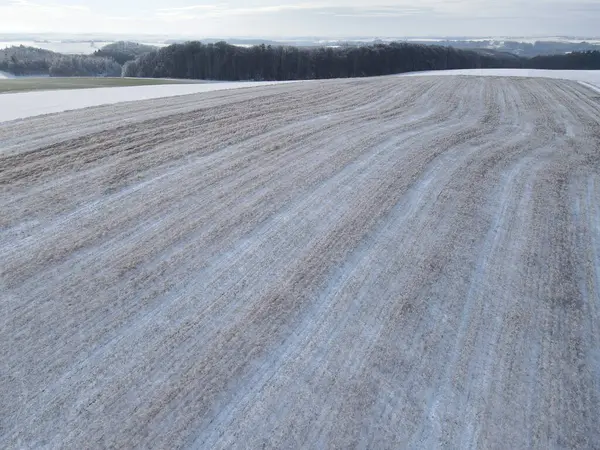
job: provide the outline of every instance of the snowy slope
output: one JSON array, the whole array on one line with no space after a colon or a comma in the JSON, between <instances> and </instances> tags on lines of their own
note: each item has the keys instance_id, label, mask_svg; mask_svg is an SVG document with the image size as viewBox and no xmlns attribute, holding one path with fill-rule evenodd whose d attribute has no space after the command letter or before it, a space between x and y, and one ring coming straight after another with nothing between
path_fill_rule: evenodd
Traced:
<instances>
[{"instance_id":1,"label":"snowy slope","mask_svg":"<svg viewBox=\"0 0 600 450\"><path fill-rule=\"evenodd\" d=\"M0 95L0 122L41 115L96 106L159 98L246 87L265 86L282 82L226 82L222 83L184 84L100 88L71 90L42 91L6 94Z\"/></svg>"},{"instance_id":2,"label":"snowy slope","mask_svg":"<svg viewBox=\"0 0 600 450\"><path fill-rule=\"evenodd\" d=\"M0 71L0 79L14 78L15 77L11 74L4 72Z\"/></svg>"},{"instance_id":3,"label":"snowy slope","mask_svg":"<svg viewBox=\"0 0 600 450\"><path fill-rule=\"evenodd\" d=\"M284 82L225 82L220 83L173 85L163 85L103 88L17 93L0 95L0 122L82 108L133 101L168 97L212 91L279 84ZM564 79L578 81L600 91L600 71L559 71L524 69L466 69L460 70L416 72L400 76L438 76L459 75L529 77ZM7 74L0 73L0 78Z\"/></svg>"},{"instance_id":4,"label":"snowy slope","mask_svg":"<svg viewBox=\"0 0 600 450\"><path fill-rule=\"evenodd\" d=\"M552 70L530 69L460 69L456 70L421 72L417 72L401 75L404 76L437 76L460 75L487 76L533 77L538 78L545 78L562 79L578 81L590 87L600 90L600 70Z\"/></svg>"},{"instance_id":5,"label":"snowy slope","mask_svg":"<svg viewBox=\"0 0 600 450\"><path fill-rule=\"evenodd\" d=\"M549 80L470 77L379 77L243 89L85 109L0 124L0 449L166 448L219 449L248 448L569 449L600 449L600 174L597 169L599 112L583 86Z\"/></svg>"}]
</instances>

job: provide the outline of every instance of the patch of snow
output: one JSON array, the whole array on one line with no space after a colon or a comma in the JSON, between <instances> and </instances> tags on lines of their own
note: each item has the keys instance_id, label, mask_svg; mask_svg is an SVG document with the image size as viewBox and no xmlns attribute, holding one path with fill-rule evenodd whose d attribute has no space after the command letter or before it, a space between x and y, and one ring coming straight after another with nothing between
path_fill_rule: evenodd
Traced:
<instances>
[{"instance_id":1,"label":"patch of snow","mask_svg":"<svg viewBox=\"0 0 600 450\"><path fill-rule=\"evenodd\" d=\"M200 93L204 92L279 84L288 82L216 82L218 83L186 84L172 84L126 87L114 87L67 90L40 91L2 94L0 98L0 122L71 110L103 105Z\"/></svg>"},{"instance_id":2,"label":"patch of snow","mask_svg":"<svg viewBox=\"0 0 600 450\"><path fill-rule=\"evenodd\" d=\"M422 72L411 72L400 76L438 76L459 75L482 76L526 77L531 77L560 79L576 81L600 91L600 70L553 70L531 69L459 69L455 70L432 71Z\"/></svg>"},{"instance_id":3,"label":"patch of snow","mask_svg":"<svg viewBox=\"0 0 600 450\"><path fill-rule=\"evenodd\" d=\"M600 84L596 83L597 84L590 84L589 82L583 81L579 81L580 84L587 86L587 87L600 93Z\"/></svg>"},{"instance_id":4,"label":"patch of snow","mask_svg":"<svg viewBox=\"0 0 600 450\"><path fill-rule=\"evenodd\" d=\"M162 42L140 42L141 45L144 45L151 46L159 48L164 47L171 45L171 44L166 43Z\"/></svg>"},{"instance_id":5,"label":"patch of snow","mask_svg":"<svg viewBox=\"0 0 600 450\"><path fill-rule=\"evenodd\" d=\"M14 78L14 75L13 75L9 73L0 71L0 79L3 79Z\"/></svg>"}]
</instances>

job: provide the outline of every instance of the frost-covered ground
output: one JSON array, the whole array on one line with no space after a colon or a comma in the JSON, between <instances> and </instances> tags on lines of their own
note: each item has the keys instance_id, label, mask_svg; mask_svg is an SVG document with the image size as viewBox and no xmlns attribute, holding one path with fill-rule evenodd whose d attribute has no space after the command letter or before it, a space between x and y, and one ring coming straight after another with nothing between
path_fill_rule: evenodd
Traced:
<instances>
[{"instance_id":1,"label":"frost-covered ground","mask_svg":"<svg viewBox=\"0 0 600 450\"><path fill-rule=\"evenodd\" d=\"M552 70L530 69L459 69L457 70L417 72L400 75L403 76L438 76L461 75L484 76L524 77L562 79L567 80L578 81L590 85L596 89L600 89L600 70Z\"/></svg>"},{"instance_id":2,"label":"frost-covered ground","mask_svg":"<svg viewBox=\"0 0 600 450\"><path fill-rule=\"evenodd\" d=\"M127 87L100 88L72 90L64 90L18 93L0 95L0 122L41 115L103 105L176 96L206 92L279 84L284 82L225 82L221 83L187 84L175 84Z\"/></svg>"},{"instance_id":3,"label":"frost-covered ground","mask_svg":"<svg viewBox=\"0 0 600 450\"><path fill-rule=\"evenodd\" d=\"M7 94L0 95L0 122L46 114L96 106L206 92L247 87L264 86L291 82L219 82L203 84L124 87L35 92ZM458 75L491 76L528 77L561 79L578 81L596 90L600 90L600 71L560 71L521 69L466 69L442 71L418 72L398 75L411 77L418 76L443 76Z\"/></svg>"},{"instance_id":4,"label":"frost-covered ground","mask_svg":"<svg viewBox=\"0 0 600 450\"><path fill-rule=\"evenodd\" d=\"M214 92L95 107L0 124L0 449L190 448L195 449L347 449L598 449L600 436L600 164L598 156L600 109L596 93L576 82L537 78L420 76L320 81Z\"/></svg>"}]
</instances>

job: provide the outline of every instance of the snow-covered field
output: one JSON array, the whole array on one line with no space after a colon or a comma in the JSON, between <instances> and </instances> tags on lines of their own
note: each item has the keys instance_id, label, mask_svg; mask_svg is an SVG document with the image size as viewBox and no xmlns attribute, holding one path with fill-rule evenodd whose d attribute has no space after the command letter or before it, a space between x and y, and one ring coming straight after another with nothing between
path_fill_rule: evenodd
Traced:
<instances>
[{"instance_id":1,"label":"snow-covered field","mask_svg":"<svg viewBox=\"0 0 600 450\"><path fill-rule=\"evenodd\" d=\"M444 76L459 75L482 76L519 77L560 79L567 80L578 81L592 86L596 89L600 89L600 70L552 70L530 69L460 69L456 70L437 71L421 72L416 72L405 74L401 74L401 76Z\"/></svg>"},{"instance_id":2,"label":"snow-covered field","mask_svg":"<svg viewBox=\"0 0 600 450\"><path fill-rule=\"evenodd\" d=\"M322 81L253 87L109 105L0 124L0 448L399 448L596 448L600 438L600 168L598 156L600 107L596 94L577 82L541 78L439 77L424 76ZM19 93L34 109L37 97ZM157 86L147 90L185 88L190 86ZM67 97L56 92L57 109Z\"/></svg>"},{"instance_id":3,"label":"snow-covered field","mask_svg":"<svg viewBox=\"0 0 600 450\"><path fill-rule=\"evenodd\" d=\"M221 83L186 84L171 84L144 86L100 88L88 89L44 91L0 94L0 122L71 110L111 104L208 92L280 84L284 82L223 82Z\"/></svg>"},{"instance_id":4,"label":"snow-covered field","mask_svg":"<svg viewBox=\"0 0 600 450\"><path fill-rule=\"evenodd\" d=\"M5 121L95 106L151 99L222 90L262 86L284 83L286 82L225 82L219 83L123 87L34 92L6 94L0 95L0 121ZM403 77L464 75L487 76L534 77L561 79L578 81L600 91L600 71L561 71L518 69L466 69L443 71L419 72L398 75Z\"/></svg>"}]
</instances>

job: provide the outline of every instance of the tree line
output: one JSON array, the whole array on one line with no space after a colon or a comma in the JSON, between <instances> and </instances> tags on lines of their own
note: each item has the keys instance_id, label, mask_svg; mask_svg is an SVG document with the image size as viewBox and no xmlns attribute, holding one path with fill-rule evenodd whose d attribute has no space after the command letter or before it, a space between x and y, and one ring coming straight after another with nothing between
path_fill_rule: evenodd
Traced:
<instances>
[{"instance_id":1,"label":"tree line","mask_svg":"<svg viewBox=\"0 0 600 450\"><path fill-rule=\"evenodd\" d=\"M123 75L129 77L185 78L235 81L240 80L291 80L378 76L408 72L455 69L488 68L592 69L600 67L600 51L579 52L562 55L541 56L533 58L524 58L513 54L486 50L460 50L452 47L394 42L396 43L330 48L299 48L288 46L268 46L239 47L222 42L205 44L198 42L189 42L184 44L176 44L140 55L134 60L126 62L123 68Z\"/></svg>"},{"instance_id":2,"label":"tree line","mask_svg":"<svg viewBox=\"0 0 600 450\"><path fill-rule=\"evenodd\" d=\"M137 57L146 53L148 53L156 49L156 47L149 45L126 41L119 41L106 45L100 49L93 53L94 56L106 57L111 58L121 65L125 64L128 61L133 60Z\"/></svg>"},{"instance_id":3,"label":"tree line","mask_svg":"<svg viewBox=\"0 0 600 450\"><path fill-rule=\"evenodd\" d=\"M491 49L501 52L508 52L523 57L530 58L541 55L555 55L566 54L574 52L582 52L600 50L600 45L584 41L580 42L538 41L534 42L525 42L505 40L443 40L435 42L436 45L449 46L460 49ZM417 43L426 44L427 42L423 41L413 40L412 42Z\"/></svg>"},{"instance_id":4,"label":"tree line","mask_svg":"<svg viewBox=\"0 0 600 450\"><path fill-rule=\"evenodd\" d=\"M122 72L122 66L110 57L82 55L67 55L32 47L16 46L0 50L0 70L19 76L33 75L56 76L107 76L120 77Z\"/></svg>"},{"instance_id":5,"label":"tree line","mask_svg":"<svg viewBox=\"0 0 600 450\"><path fill-rule=\"evenodd\" d=\"M594 51L574 52L561 55L546 55L533 57L525 61L525 67L530 68L534 68L556 70L600 70L600 51Z\"/></svg>"},{"instance_id":6,"label":"tree line","mask_svg":"<svg viewBox=\"0 0 600 450\"><path fill-rule=\"evenodd\" d=\"M355 46L323 47L302 47L262 45L247 47L231 45L224 42L211 43L191 42L160 48L128 42L118 42L102 48L93 55L66 55L36 48L19 46L0 50L0 70L19 75L78 76L114 76L201 79L236 81L241 80L294 80L376 76L418 71L482 68L596 69L600 69L600 51L587 51L527 58L508 53L484 49L457 49L451 46L429 45L399 42Z\"/></svg>"},{"instance_id":7,"label":"tree line","mask_svg":"<svg viewBox=\"0 0 600 450\"><path fill-rule=\"evenodd\" d=\"M405 72L449 69L514 67L519 58L513 55L455 49L451 47L433 46L404 43L381 44L332 48L300 48L289 46L267 46L239 47L222 42L205 44L198 42L190 42L183 44L176 44L144 54L124 64L123 75L129 77L157 77L222 80L234 81L239 80L290 80L378 76Z\"/></svg>"}]
</instances>

